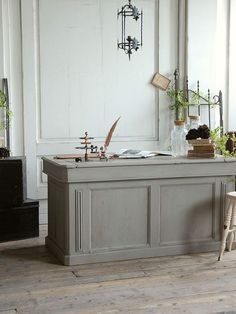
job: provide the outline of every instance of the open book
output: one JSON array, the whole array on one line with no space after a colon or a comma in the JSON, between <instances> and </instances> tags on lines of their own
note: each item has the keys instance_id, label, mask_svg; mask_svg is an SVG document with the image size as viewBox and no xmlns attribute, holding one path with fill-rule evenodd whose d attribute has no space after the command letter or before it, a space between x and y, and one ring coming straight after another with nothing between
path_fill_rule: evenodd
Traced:
<instances>
[{"instance_id":1,"label":"open book","mask_svg":"<svg viewBox=\"0 0 236 314\"><path fill-rule=\"evenodd\" d=\"M148 151L133 149L121 149L118 153L114 154L114 157L117 157L123 159L132 159L145 158L157 156L172 156L172 153L168 151Z\"/></svg>"}]
</instances>

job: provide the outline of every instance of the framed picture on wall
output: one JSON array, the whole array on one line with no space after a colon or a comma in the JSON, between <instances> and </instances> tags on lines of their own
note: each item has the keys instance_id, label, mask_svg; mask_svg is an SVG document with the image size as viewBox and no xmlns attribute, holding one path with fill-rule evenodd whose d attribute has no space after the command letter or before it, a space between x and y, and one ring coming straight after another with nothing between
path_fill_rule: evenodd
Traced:
<instances>
[{"instance_id":1,"label":"framed picture on wall","mask_svg":"<svg viewBox=\"0 0 236 314\"><path fill-rule=\"evenodd\" d=\"M171 80L164 76L159 73L156 73L153 78L151 83L156 87L160 88L160 89L165 91L168 87L170 83Z\"/></svg>"}]
</instances>

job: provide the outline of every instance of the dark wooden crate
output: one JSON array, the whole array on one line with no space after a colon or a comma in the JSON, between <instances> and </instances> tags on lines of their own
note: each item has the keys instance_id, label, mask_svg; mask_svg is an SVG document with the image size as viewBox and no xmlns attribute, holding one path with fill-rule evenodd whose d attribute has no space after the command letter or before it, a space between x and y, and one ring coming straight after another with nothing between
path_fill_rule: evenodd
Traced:
<instances>
[{"instance_id":1,"label":"dark wooden crate","mask_svg":"<svg viewBox=\"0 0 236 314\"><path fill-rule=\"evenodd\" d=\"M11 207L22 206L23 202L26 197L25 172L25 157L19 158L20 157L15 158L10 156L10 158L0 159L0 209L11 208Z\"/></svg>"},{"instance_id":2,"label":"dark wooden crate","mask_svg":"<svg viewBox=\"0 0 236 314\"><path fill-rule=\"evenodd\" d=\"M26 200L21 206L12 208L0 209L0 242L29 238L34 237L39 237L39 205L38 201Z\"/></svg>"},{"instance_id":3,"label":"dark wooden crate","mask_svg":"<svg viewBox=\"0 0 236 314\"><path fill-rule=\"evenodd\" d=\"M39 235L39 202L32 200L26 200L26 176L25 157L8 157L0 160L0 242L23 239L27 238L36 237Z\"/></svg>"}]
</instances>

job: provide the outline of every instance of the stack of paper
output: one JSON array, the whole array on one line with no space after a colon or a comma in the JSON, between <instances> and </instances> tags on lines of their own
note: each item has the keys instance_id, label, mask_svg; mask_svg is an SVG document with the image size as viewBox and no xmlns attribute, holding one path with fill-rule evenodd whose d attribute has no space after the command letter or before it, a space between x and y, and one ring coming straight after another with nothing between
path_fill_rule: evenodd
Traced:
<instances>
[{"instance_id":1,"label":"stack of paper","mask_svg":"<svg viewBox=\"0 0 236 314\"><path fill-rule=\"evenodd\" d=\"M133 149L122 149L116 154L114 154L114 157L117 157L123 159L132 159L145 158L152 157L160 155L165 156L170 156L172 155L171 152L165 151L149 151Z\"/></svg>"}]
</instances>

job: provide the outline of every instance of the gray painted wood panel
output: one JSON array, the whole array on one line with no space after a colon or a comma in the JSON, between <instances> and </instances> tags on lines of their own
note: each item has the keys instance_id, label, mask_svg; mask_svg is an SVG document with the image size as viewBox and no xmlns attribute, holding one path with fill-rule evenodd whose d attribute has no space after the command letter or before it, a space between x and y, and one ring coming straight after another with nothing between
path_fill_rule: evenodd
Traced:
<instances>
[{"instance_id":1,"label":"gray painted wood panel","mask_svg":"<svg viewBox=\"0 0 236 314\"><path fill-rule=\"evenodd\" d=\"M91 242L92 250L95 251L100 248L109 249L113 249L144 246L148 245L149 221L150 214L149 214L148 191L148 187L131 186L116 187L111 184L95 190L91 190Z\"/></svg>"},{"instance_id":2,"label":"gray painted wood panel","mask_svg":"<svg viewBox=\"0 0 236 314\"><path fill-rule=\"evenodd\" d=\"M235 189L236 159L199 160L192 161L172 158L135 161L124 161L92 162L76 164L72 160L68 162L43 158L44 171L49 177L48 183L49 233L46 242L50 250L65 264L69 265L102 261L131 259L135 258L179 254L184 253L210 251L218 248L223 221L225 192Z\"/></svg>"},{"instance_id":3,"label":"gray painted wood panel","mask_svg":"<svg viewBox=\"0 0 236 314\"><path fill-rule=\"evenodd\" d=\"M208 241L213 239L213 219L215 215L215 199L216 191L214 178L208 179L207 181L203 178L196 181L188 178L185 182L176 180L170 180L170 182L161 184L160 203L161 212L160 215L160 232L161 236L160 241L160 245L175 245L179 243L190 243L194 241ZM218 192L217 197L219 197L219 191Z\"/></svg>"}]
</instances>

